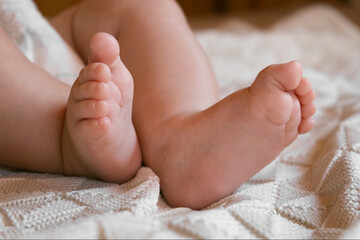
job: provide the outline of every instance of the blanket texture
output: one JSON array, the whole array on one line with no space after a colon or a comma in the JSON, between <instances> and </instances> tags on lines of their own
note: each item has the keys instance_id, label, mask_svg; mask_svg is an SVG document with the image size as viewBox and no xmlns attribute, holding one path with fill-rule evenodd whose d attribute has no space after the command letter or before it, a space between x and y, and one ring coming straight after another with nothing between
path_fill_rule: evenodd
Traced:
<instances>
[{"instance_id":1,"label":"blanket texture","mask_svg":"<svg viewBox=\"0 0 360 240\"><path fill-rule=\"evenodd\" d=\"M303 65L305 76L309 78L316 92L318 110L315 116L316 126L310 133L301 136L274 161L229 196L201 211L196 211L186 208L170 208L160 194L159 179L150 168L143 167L131 181L120 185L79 177L65 177L58 175L33 173L0 168L0 237L5 238L307 238L360 238L360 31L354 25L333 9L325 6L314 6L283 19L269 30L260 30L239 20L234 19L223 22L215 28L197 33L197 37L209 56L219 81L223 96L251 84L260 70L270 64L298 59ZM70 84L75 79L82 64L79 58L63 41L39 13L30 0L0 0L0 27L4 28L28 58L62 80Z\"/></svg>"}]
</instances>

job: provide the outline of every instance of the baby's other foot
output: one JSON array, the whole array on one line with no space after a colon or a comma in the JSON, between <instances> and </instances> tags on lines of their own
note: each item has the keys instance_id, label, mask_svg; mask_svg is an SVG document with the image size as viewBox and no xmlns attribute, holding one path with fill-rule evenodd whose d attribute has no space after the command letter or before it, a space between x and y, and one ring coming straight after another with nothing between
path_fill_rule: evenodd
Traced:
<instances>
[{"instance_id":1,"label":"baby's other foot","mask_svg":"<svg viewBox=\"0 0 360 240\"><path fill-rule=\"evenodd\" d=\"M141 162L141 156L137 138L132 121L133 80L131 75L121 60L119 54L119 45L115 38L105 33L97 33L91 38L90 45L91 53L90 62L80 73L71 90L68 102L63 134L63 171L65 175L79 175L98 178L108 181L121 183L132 177L140 166Z\"/></svg>"},{"instance_id":2,"label":"baby's other foot","mask_svg":"<svg viewBox=\"0 0 360 240\"><path fill-rule=\"evenodd\" d=\"M278 64L269 66L259 73L254 83L248 90L249 95L252 102L256 107L260 114L264 115L266 119L276 127L284 129L283 140L282 139L283 144L279 144L281 150L294 141L299 134L310 132L314 124L311 118L315 112L316 108L313 102L315 98L315 94L308 80L302 76L302 66L298 62L294 61L284 64Z\"/></svg>"},{"instance_id":3,"label":"baby's other foot","mask_svg":"<svg viewBox=\"0 0 360 240\"><path fill-rule=\"evenodd\" d=\"M301 65L297 61L284 64L271 65L259 73L252 86L234 93L204 111L191 114L178 115L170 119L160 127L158 135L164 136L161 144L150 146L152 152L158 151L154 158L145 158L146 163L159 175L163 194L170 204L174 206L185 206L200 209L230 194L238 187L258 172L277 157L283 149L295 140L298 134L310 131L314 124L311 118L316 109L313 102L315 95L307 79L303 77Z\"/></svg>"}]
</instances>

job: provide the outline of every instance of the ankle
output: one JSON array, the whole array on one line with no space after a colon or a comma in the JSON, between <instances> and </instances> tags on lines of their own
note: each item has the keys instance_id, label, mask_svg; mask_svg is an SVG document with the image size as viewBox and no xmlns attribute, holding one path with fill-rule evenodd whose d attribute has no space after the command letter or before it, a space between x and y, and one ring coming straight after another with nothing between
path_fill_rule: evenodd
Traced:
<instances>
[{"instance_id":1,"label":"ankle","mask_svg":"<svg viewBox=\"0 0 360 240\"><path fill-rule=\"evenodd\" d=\"M141 147L143 157L145 164L153 168L153 165L158 165L157 162L162 161L161 158L164 157L164 152L166 152L176 139L176 134L180 131L184 130L198 112L192 111L185 112L179 112L170 116L166 118L158 119L152 121L148 119L146 121L137 124L137 132ZM177 144L181 144L179 141Z\"/></svg>"}]
</instances>

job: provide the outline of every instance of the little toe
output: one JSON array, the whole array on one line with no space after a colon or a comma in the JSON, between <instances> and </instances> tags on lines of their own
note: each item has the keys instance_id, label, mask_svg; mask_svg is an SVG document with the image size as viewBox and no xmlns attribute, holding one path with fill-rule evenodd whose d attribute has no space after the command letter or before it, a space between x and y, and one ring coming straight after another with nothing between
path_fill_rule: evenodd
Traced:
<instances>
[{"instance_id":1,"label":"little toe","mask_svg":"<svg viewBox=\"0 0 360 240\"><path fill-rule=\"evenodd\" d=\"M303 104L301 107L301 114L302 118L308 118L314 115L316 111L316 107L314 103L310 103L310 104L304 106Z\"/></svg>"},{"instance_id":2,"label":"little toe","mask_svg":"<svg viewBox=\"0 0 360 240\"><path fill-rule=\"evenodd\" d=\"M107 82L111 80L111 72L109 68L106 64L102 63L91 63L88 65L80 72L78 80L79 84L86 83L84 82L91 81L96 81Z\"/></svg>"},{"instance_id":3,"label":"little toe","mask_svg":"<svg viewBox=\"0 0 360 240\"><path fill-rule=\"evenodd\" d=\"M79 101L73 104L70 110L74 119L77 120L93 118L101 118L107 115L109 111L109 106L108 102L103 100L99 101L95 100L82 100L84 101Z\"/></svg>"},{"instance_id":4,"label":"little toe","mask_svg":"<svg viewBox=\"0 0 360 240\"><path fill-rule=\"evenodd\" d=\"M311 103L315 100L315 92L312 90L311 89L308 93L302 96L299 96L298 94L298 98L302 106L303 105L307 105Z\"/></svg>"},{"instance_id":5,"label":"little toe","mask_svg":"<svg viewBox=\"0 0 360 240\"><path fill-rule=\"evenodd\" d=\"M305 118L303 119L302 119L298 128L298 130L299 134L303 134L308 132L312 129L314 125L314 121L310 118Z\"/></svg>"},{"instance_id":6,"label":"little toe","mask_svg":"<svg viewBox=\"0 0 360 240\"><path fill-rule=\"evenodd\" d=\"M95 81L89 81L79 85L74 89L73 94L76 101L92 99L98 100L102 100L107 99L108 96L110 91L107 83Z\"/></svg>"}]
</instances>

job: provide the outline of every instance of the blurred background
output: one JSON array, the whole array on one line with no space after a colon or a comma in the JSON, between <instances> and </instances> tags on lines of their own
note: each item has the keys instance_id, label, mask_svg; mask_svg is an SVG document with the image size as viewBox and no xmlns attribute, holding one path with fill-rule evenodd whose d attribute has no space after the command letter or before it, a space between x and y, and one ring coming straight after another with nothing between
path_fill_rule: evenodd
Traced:
<instances>
[{"instance_id":1,"label":"blurred background","mask_svg":"<svg viewBox=\"0 0 360 240\"><path fill-rule=\"evenodd\" d=\"M189 20L190 24L194 24L194 27L201 27L201 23L207 19L210 21L215 21L219 18L234 17L239 17L259 27L265 28L268 27L278 19L291 13L303 7L318 3L325 3L333 6L346 15L350 19L360 27L360 0L177 0L180 5L183 9ZM47 17L52 17L72 5L80 2L83 0L34 0L43 14Z\"/></svg>"}]
</instances>

